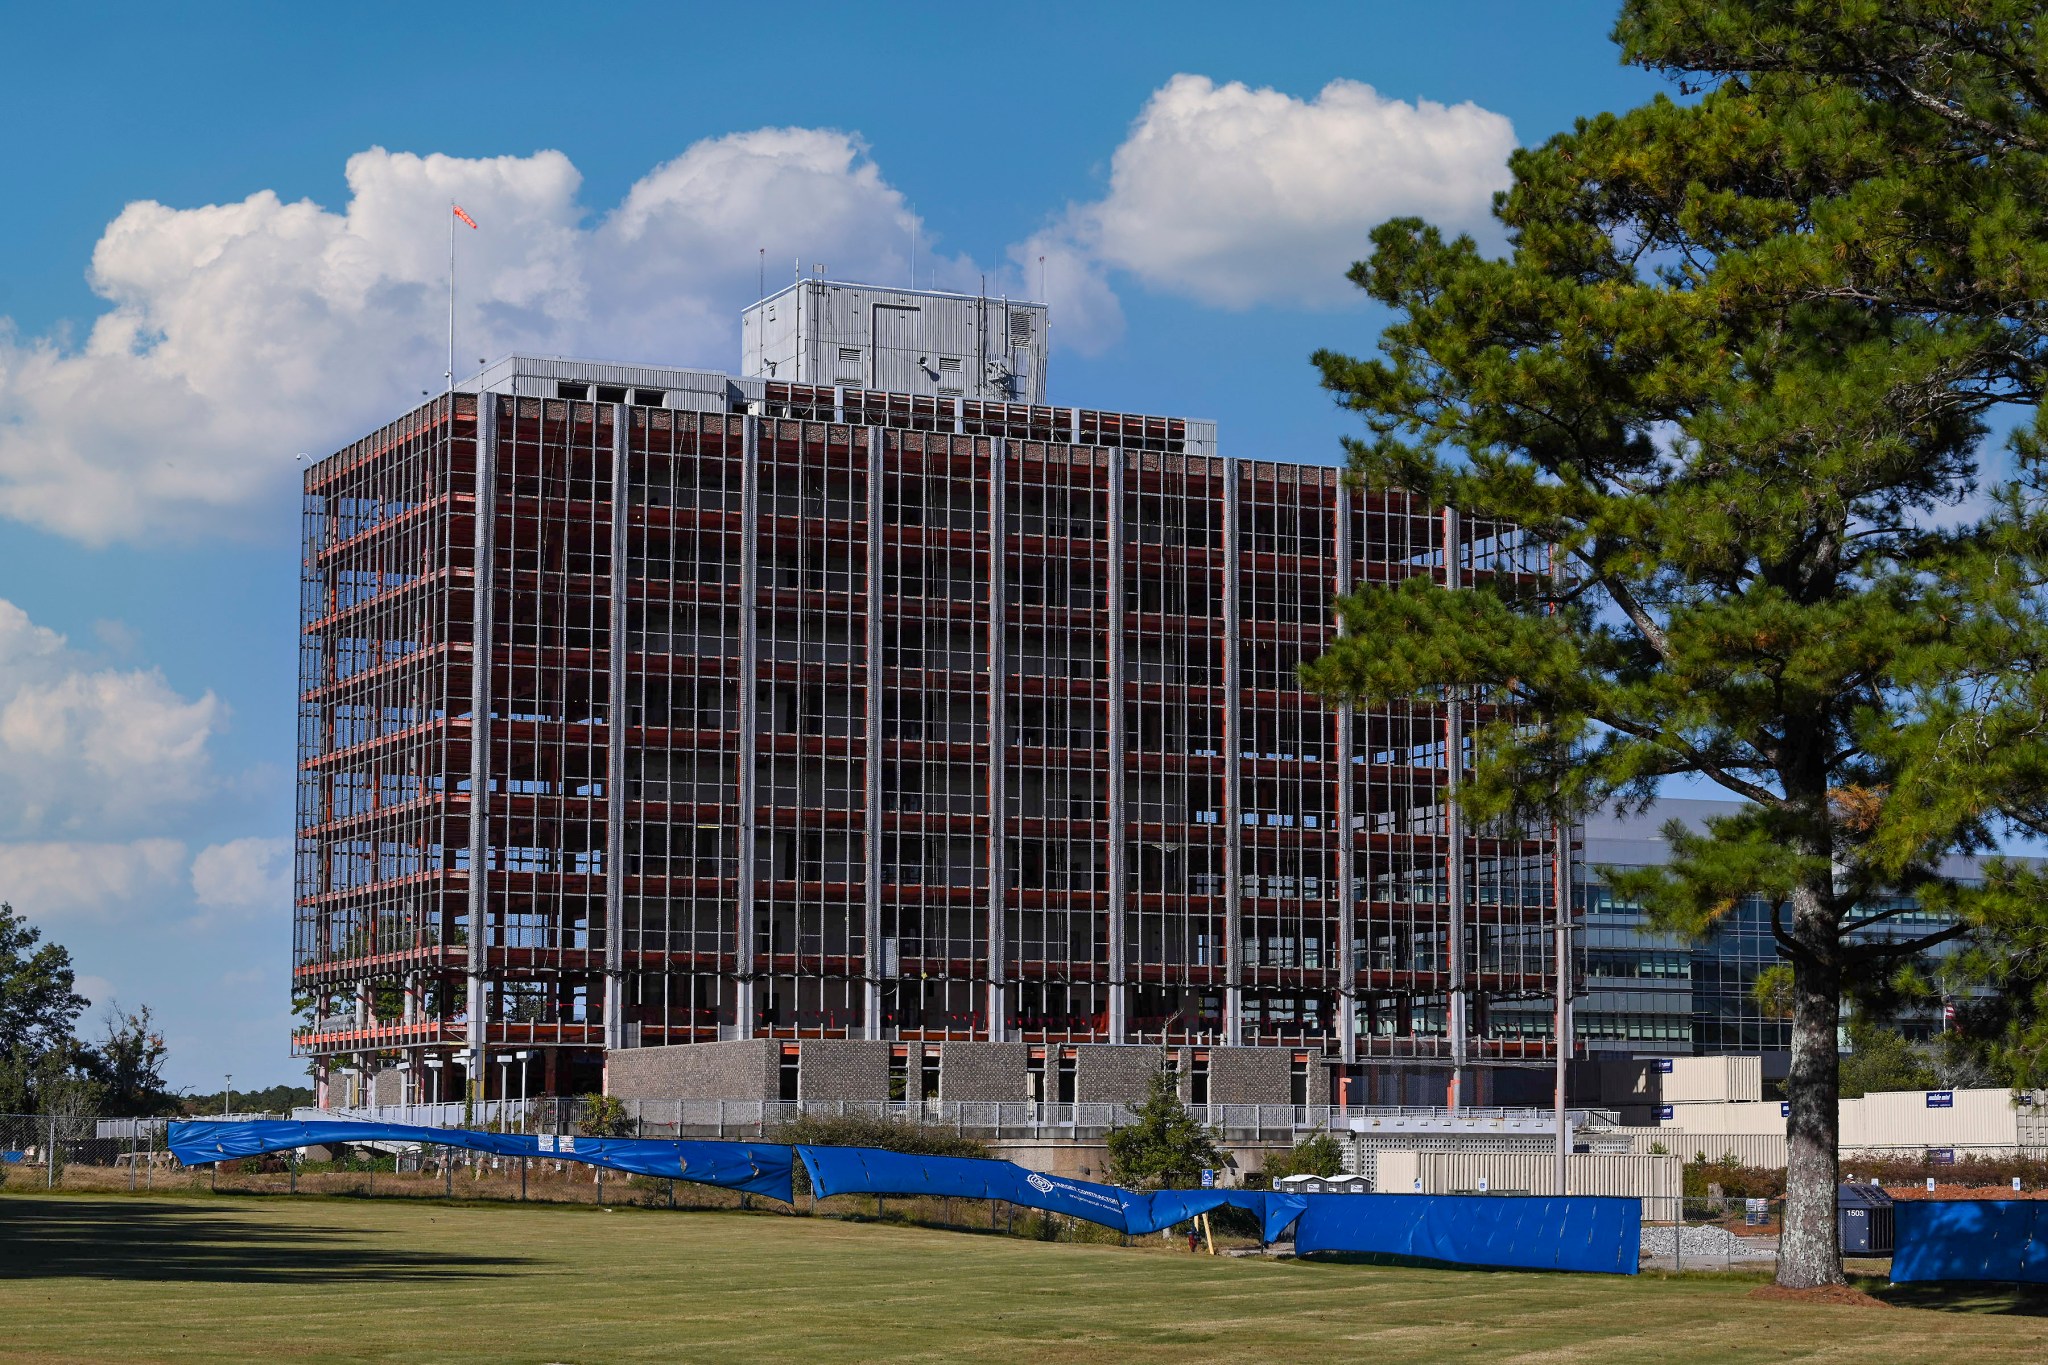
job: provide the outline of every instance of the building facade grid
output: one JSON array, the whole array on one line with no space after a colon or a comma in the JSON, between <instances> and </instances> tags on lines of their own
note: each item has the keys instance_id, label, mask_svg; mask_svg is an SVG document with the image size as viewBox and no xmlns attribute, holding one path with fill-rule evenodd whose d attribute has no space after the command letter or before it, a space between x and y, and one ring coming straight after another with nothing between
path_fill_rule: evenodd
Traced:
<instances>
[{"instance_id":1,"label":"building facade grid","mask_svg":"<svg viewBox=\"0 0 2048 1365\"><path fill-rule=\"evenodd\" d=\"M448 1098L457 1075L534 1094L596 1088L607 1050L755 1037L1310 1047L1339 1064L1533 1063L1550 1056L1557 840L1549 831L1463 830L1447 796L1492 710L1462 697L1373 709L1324 708L1296 674L1335 638L1334 595L1360 581L1548 574L1547 550L1507 528L1345 485L1335 469L1205 454L1180 419L743 380L716 404L648 384L609 385L549 370L437 400L309 470L305 484L295 980L307 1013L294 1045L322 1066L400 1067L409 1099Z\"/></svg>"}]
</instances>

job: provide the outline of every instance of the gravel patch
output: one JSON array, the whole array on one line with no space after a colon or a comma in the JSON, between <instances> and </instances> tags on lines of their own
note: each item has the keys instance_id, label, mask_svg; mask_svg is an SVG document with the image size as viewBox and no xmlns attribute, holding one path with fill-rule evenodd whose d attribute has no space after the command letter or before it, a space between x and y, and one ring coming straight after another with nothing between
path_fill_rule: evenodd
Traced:
<instances>
[{"instance_id":1,"label":"gravel patch","mask_svg":"<svg viewBox=\"0 0 2048 1365\"><path fill-rule=\"evenodd\" d=\"M1673 1259L1675 1240L1678 1259L1705 1262L1725 1262L1741 1260L1774 1260L1776 1256L1775 1239L1737 1237L1726 1229L1716 1226L1686 1226L1674 1240L1674 1229L1668 1226L1652 1226L1641 1229L1641 1254L1644 1258L1664 1261Z\"/></svg>"}]
</instances>

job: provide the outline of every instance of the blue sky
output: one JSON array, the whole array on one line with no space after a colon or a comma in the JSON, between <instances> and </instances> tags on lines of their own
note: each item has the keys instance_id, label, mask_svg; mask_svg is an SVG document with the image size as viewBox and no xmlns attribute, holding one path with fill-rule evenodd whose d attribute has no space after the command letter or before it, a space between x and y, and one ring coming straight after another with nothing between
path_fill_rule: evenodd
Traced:
<instances>
[{"instance_id":1,"label":"blue sky","mask_svg":"<svg viewBox=\"0 0 2048 1365\"><path fill-rule=\"evenodd\" d=\"M325 454L439 381L444 204L460 198L484 227L467 239L463 360L516 347L729 369L763 246L772 289L801 257L843 277L902 278L914 219L927 273L1035 293L1043 253L1054 307L1053 401L1218 418L1227 452L1333 462L1346 424L1316 388L1305 357L1319 345L1366 349L1378 320L1340 277L1375 219L1408 211L1479 228L1508 147L1650 96L1660 83L1615 62L1610 3L1226 6L1184 3L983 8L501 7L41 6L10 13L0 225L0 893L71 949L94 1005L150 1003L168 1026L173 1081L197 1089L287 1081L289 914L281 854L291 826L297 453Z\"/></svg>"}]
</instances>

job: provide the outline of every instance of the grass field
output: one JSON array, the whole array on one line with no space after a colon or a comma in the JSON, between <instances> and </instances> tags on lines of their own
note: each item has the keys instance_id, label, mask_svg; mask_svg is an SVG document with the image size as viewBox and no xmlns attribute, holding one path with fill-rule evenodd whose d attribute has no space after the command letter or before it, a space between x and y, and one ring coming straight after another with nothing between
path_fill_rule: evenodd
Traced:
<instances>
[{"instance_id":1,"label":"grass field","mask_svg":"<svg viewBox=\"0 0 2048 1365\"><path fill-rule=\"evenodd\" d=\"M494 1361L958 1359L1084 1361L1300 1360L1629 1362L1726 1360L2041 1361L2048 1300L2000 1291L1917 1293L1912 1307L1824 1307L1751 1300L1757 1277L1607 1277L1468 1272L1190 1256L1161 1249L1039 1243L982 1234L762 1214L246 1196L145 1197L0 1195L0 1361L365 1359Z\"/></svg>"}]
</instances>

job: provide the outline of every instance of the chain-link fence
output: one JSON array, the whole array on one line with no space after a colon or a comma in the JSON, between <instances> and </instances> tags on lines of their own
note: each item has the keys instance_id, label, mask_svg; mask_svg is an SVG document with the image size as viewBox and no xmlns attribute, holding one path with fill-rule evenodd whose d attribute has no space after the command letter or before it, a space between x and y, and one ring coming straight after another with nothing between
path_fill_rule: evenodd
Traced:
<instances>
[{"instance_id":1,"label":"chain-link fence","mask_svg":"<svg viewBox=\"0 0 2048 1365\"><path fill-rule=\"evenodd\" d=\"M762 1138L797 1117L863 1117L942 1128L991 1141L1048 1139L1091 1140L1136 1121L1130 1105L1116 1102L1061 1103L931 1100L683 1100L623 1099L610 1102L624 1121L624 1135L658 1138L745 1140ZM588 1097L550 1097L297 1110L292 1116L529 1133L575 1132L591 1111ZM1190 1104L1189 1116L1231 1142L1291 1142L1312 1132L1345 1132L1354 1124L1447 1120L1453 1112L1442 1108L1260 1104ZM1552 1121L1548 1110L1466 1108L1456 1114L1459 1121L1498 1125L1516 1124L1547 1135ZM1566 1121L1575 1128L1591 1122L1596 1111L1570 1110Z\"/></svg>"},{"instance_id":2,"label":"chain-link fence","mask_svg":"<svg viewBox=\"0 0 2048 1365\"><path fill-rule=\"evenodd\" d=\"M1748 1199L1736 1197L1644 1197L1641 1267L1675 1271L1775 1271L1783 1211L1783 1199Z\"/></svg>"},{"instance_id":3,"label":"chain-link fence","mask_svg":"<svg viewBox=\"0 0 2048 1365\"><path fill-rule=\"evenodd\" d=\"M626 1173L549 1157L504 1157L429 1143L395 1142L338 1143L190 1167L180 1164L166 1147L166 1119L113 1119L95 1116L0 1115L0 1196L50 1192L352 1197L515 1201L698 1210L747 1208L990 1232L1047 1241L1112 1242L1132 1240L1108 1229L1067 1217L995 1201L962 1198L850 1195L816 1201L799 1169L795 1205L692 1182ZM1254 1235L1230 1239L1233 1244L1257 1245ZM237 1114L233 1119L281 1117Z\"/></svg>"},{"instance_id":4,"label":"chain-link fence","mask_svg":"<svg viewBox=\"0 0 2048 1365\"><path fill-rule=\"evenodd\" d=\"M167 1150L167 1119L0 1114L0 1196L48 1191L119 1193L218 1193L549 1202L696 1209L786 1206L711 1186L612 1171L565 1159L507 1157L418 1142L338 1143L187 1168ZM1784 1200L1715 1196L1643 1198L1641 1267L1672 1271L1775 1271ZM964 1199L846 1196L815 1204L799 1179L799 1210L1089 1241L1097 1232L1027 1210ZM577 1102L548 1100L490 1116L471 1114L471 1126L573 1133L586 1114ZM752 1107L728 1127L715 1114L703 1125L736 1137L771 1130L784 1114ZM645 1136L675 1136L664 1127L694 1127L696 1115L644 1113L630 1125ZM1852 1259L1853 1269L1883 1271L1882 1257ZM948 1113L971 1132L965 1112ZM234 1115L236 1119L282 1116Z\"/></svg>"},{"instance_id":5,"label":"chain-link fence","mask_svg":"<svg viewBox=\"0 0 2048 1365\"><path fill-rule=\"evenodd\" d=\"M89 1115L0 1115L0 1194L49 1191L120 1193L198 1192L483 1199L706 1208L746 1206L747 1196L696 1184L621 1173L571 1161L503 1157L432 1144L401 1142L339 1143L191 1167L181 1165L167 1148L167 1120L112 1118ZM237 1114L234 1119L277 1117Z\"/></svg>"}]
</instances>

